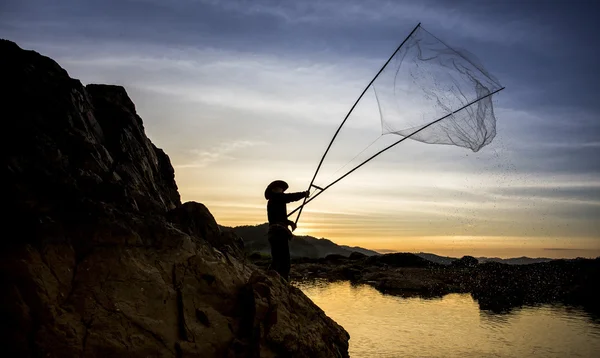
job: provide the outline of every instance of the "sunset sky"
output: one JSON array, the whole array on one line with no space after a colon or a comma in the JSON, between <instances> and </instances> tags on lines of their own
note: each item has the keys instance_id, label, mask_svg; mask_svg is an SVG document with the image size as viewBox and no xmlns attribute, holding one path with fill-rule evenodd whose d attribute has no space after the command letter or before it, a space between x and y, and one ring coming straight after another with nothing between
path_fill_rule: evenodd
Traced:
<instances>
[{"instance_id":1,"label":"sunset sky","mask_svg":"<svg viewBox=\"0 0 600 358\"><path fill-rule=\"evenodd\" d=\"M292 192L305 190L331 137L357 97L394 50L418 22L444 41L473 52L506 89L494 97L498 136L478 153L463 148L406 141L341 181L305 208L296 233L328 238L337 243L379 250L421 251L446 255L529 256L559 257L600 256L600 102L598 98L598 42L600 6L591 1L417 1L320 0L286 1L149 0L91 1L7 0L0 3L0 36L51 57L80 82L124 85L144 122L147 136L170 155L182 200L204 202L222 226L251 225L266 222L265 186L274 179L286 179ZM381 135L381 123L370 91L341 134L316 183L323 186L335 179L335 171ZM385 135L377 143L387 143L399 138Z\"/></svg>"}]
</instances>

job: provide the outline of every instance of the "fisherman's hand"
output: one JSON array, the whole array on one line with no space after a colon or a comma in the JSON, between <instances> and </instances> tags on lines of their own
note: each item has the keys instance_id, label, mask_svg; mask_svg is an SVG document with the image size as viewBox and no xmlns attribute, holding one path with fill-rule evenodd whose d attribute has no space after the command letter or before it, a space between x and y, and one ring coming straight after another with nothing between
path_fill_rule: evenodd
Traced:
<instances>
[{"instance_id":1,"label":"fisherman's hand","mask_svg":"<svg viewBox=\"0 0 600 358\"><path fill-rule=\"evenodd\" d=\"M293 221L290 221L290 225L292 228L292 232L296 230L295 229L297 228L296 222L295 224Z\"/></svg>"},{"instance_id":2,"label":"fisherman's hand","mask_svg":"<svg viewBox=\"0 0 600 358\"><path fill-rule=\"evenodd\" d=\"M310 195L310 191L308 190L306 191L305 192L305 196L307 199Z\"/></svg>"}]
</instances>

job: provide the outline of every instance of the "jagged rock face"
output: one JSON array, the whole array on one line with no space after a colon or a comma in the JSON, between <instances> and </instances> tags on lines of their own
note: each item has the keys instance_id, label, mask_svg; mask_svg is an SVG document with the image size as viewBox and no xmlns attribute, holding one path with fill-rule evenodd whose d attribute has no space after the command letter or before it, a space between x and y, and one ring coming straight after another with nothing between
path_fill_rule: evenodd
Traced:
<instances>
[{"instance_id":1,"label":"jagged rock face","mask_svg":"<svg viewBox=\"0 0 600 358\"><path fill-rule=\"evenodd\" d=\"M122 87L90 85L85 89L79 81L73 79L55 62L32 51L24 51L13 43L3 40L0 44L2 51L0 66L6 94L4 110L8 114L3 122L4 141L7 149L7 194L16 205L14 218L20 221L27 217L30 223L48 216L71 218L81 210L86 201L115 205L119 210L149 212L165 212L181 204L174 178L174 171L166 154L155 147L145 135L141 119L137 115L133 104Z\"/></svg>"},{"instance_id":2,"label":"jagged rock face","mask_svg":"<svg viewBox=\"0 0 600 358\"><path fill-rule=\"evenodd\" d=\"M3 138L6 144L7 183L4 187L7 206L7 228L0 252L0 289L3 293L0 308L0 342L5 356L42 357L347 357L349 335L345 330L330 319L303 294L283 281L276 273L259 270L244 259L239 237L221 231L207 208L199 203L181 204L169 158L148 139L132 102L122 87L91 85L84 87L52 60L7 41L0 41L0 74L6 89Z\"/></svg>"},{"instance_id":3,"label":"jagged rock face","mask_svg":"<svg viewBox=\"0 0 600 358\"><path fill-rule=\"evenodd\" d=\"M133 199L140 209L144 211L153 210L171 210L180 204L180 198L174 178L174 171L167 155L151 143L145 134L141 118L136 113L134 105L122 87L102 85L87 85L86 89L91 98L94 109L94 114L104 133L103 144L113 158L112 169L120 182L126 183Z\"/></svg>"}]
</instances>

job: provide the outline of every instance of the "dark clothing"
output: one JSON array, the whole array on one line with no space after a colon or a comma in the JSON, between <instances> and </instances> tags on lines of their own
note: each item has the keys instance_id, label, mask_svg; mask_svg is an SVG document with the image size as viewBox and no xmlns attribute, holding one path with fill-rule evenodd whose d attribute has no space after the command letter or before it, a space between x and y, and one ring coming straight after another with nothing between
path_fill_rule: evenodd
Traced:
<instances>
[{"instance_id":1,"label":"dark clothing","mask_svg":"<svg viewBox=\"0 0 600 358\"><path fill-rule=\"evenodd\" d=\"M291 266L290 264L289 241L293 234L285 227L277 225L270 226L268 233L268 238L271 248L272 261L271 268L279 273L284 279L289 280L289 274Z\"/></svg>"},{"instance_id":2,"label":"dark clothing","mask_svg":"<svg viewBox=\"0 0 600 358\"><path fill-rule=\"evenodd\" d=\"M287 209L286 204L292 202L300 200L306 196L306 192L299 192L297 193L271 193L267 206L269 226L268 239L271 247L272 261L271 269L276 270L284 279L289 280L290 264L289 242L294 234L287 227L294 223L287 219Z\"/></svg>"},{"instance_id":3,"label":"dark clothing","mask_svg":"<svg viewBox=\"0 0 600 358\"><path fill-rule=\"evenodd\" d=\"M288 224L287 213L287 209L286 204L292 202L297 201L302 199L306 196L306 192L298 192L296 193L271 193L270 199L267 204L268 218L269 224L281 224L286 225Z\"/></svg>"}]
</instances>

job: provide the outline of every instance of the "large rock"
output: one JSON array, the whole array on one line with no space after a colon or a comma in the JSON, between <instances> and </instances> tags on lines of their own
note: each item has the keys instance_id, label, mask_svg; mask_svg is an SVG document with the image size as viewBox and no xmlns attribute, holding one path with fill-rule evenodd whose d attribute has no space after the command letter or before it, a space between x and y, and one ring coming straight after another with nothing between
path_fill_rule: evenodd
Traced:
<instances>
[{"instance_id":1,"label":"large rock","mask_svg":"<svg viewBox=\"0 0 600 358\"><path fill-rule=\"evenodd\" d=\"M52 60L31 51L24 51L12 42L1 40L2 55L0 59L4 91L3 102L3 140L5 144L7 172L4 177L7 183L3 188L10 209L7 222L21 233L20 237L4 244L14 244L35 237L40 238L39 232L31 232L39 222L63 221L80 222L100 212L117 211L124 212L163 213L181 204L174 178L174 171L166 154L155 147L145 135L141 120L135 112L135 108L122 87L89 85L89 91Z\"/></svg>"},{"instance_id":2,"label":"large rock","mask_svg":"<svg viewBox=\"0 0 600 358\"><path fill-rule=\"evenodd\" d=\"M376 256L371 256L366 259L366 263L370 265L384 266L397 267L428 267L439 266L432 262L422 258L414 254L410 253L392 253L384 255Z\"/></svg>"},{"instance_id":3,"label":"large rock","mask_svg":"<svg viewBox=\"0 0 600 358\"><path fill-rule=\"evenodd\" d=\"M6 144L5 230L0 249L0 289L3 293L0 308L0 341L5 357L254 357L348 357L348 333L330 319L301 292L285 282L274 272L264 273L244 259L239 237L221 232L209 210L200 203L181 203L169 157L146 137L142 123L123 87L93 85L83 86L52 60L31 51L24 51L12 42L1 40L0 73L6 93L3 97L3 139Z\"/></svg>"},{"instance_id":4,"label":"large rock","mask_svg":"<svg viewBox=\"0 0 600 358\"><path fill-rule=\"evenodd\" d=\"M216 248L223 252L225 252L240 258L244 257L244 241L232 231L226 230L221 230L215 219L206 206L200 203L194 202L187 202L182 205L172 210L167 213L167 218L183 231L193 236L199 237L207 241Z\"/></svg>"},{"instance_id":5,"label":"large rock","mask_svg":"<svg viewBox=\"0 0 600 358\"><path fill-rule=\"evenodd\" d=\"M450 264L454 267L466 268L471 267L476 267L479 263L478 259L472 256L464 256L460 259L455 260Z\"/></svg>"}]
</instances>

